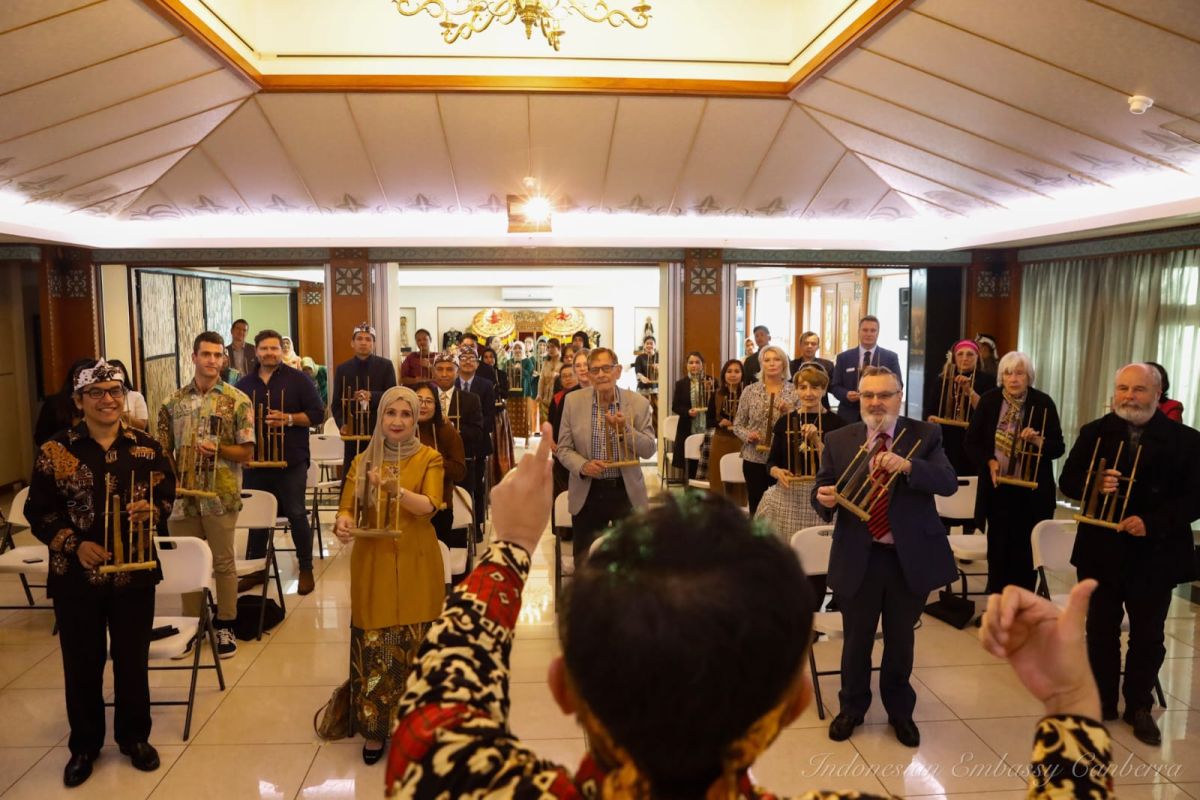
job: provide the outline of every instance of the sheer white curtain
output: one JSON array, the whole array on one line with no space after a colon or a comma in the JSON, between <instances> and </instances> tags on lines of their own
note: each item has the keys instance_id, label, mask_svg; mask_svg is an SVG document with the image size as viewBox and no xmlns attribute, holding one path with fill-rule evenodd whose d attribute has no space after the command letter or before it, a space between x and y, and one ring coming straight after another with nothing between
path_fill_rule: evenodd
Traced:
<instances>
[{"instance_id":1,"label":"sheer white curtain","mask_svg":"<svg viewBox=\"0 0 1200 800\"><path fill-rule=\"evenodd\" d=\"M1023 270L1019 348L1031 356L1037 373L1036 387L1048 393L1058 405L1064 434L1070 447L1081 425L1106 413L1111 396L1113 375L1120 366L1131 361L1157 361L1167 369L1171 383L1170 396L1184 403L1184 423L1196 427L1200 419L1200 379L1196 374L1200 353L1200 250L1192 249L1031 264Z\"/></svg>"}]
</instances>

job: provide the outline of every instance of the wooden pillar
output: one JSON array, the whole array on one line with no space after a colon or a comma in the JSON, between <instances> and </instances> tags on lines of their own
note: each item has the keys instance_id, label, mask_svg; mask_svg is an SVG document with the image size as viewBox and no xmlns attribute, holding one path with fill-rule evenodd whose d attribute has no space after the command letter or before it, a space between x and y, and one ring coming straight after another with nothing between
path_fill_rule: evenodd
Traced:
<instances>
[{"instance_id":1,"label":"wooden pillar","mask_svg":"<svg viewBox=\"0 0 1200 800\"><path fill-rule=\"evenodd\" d=\"M332 249L330 261L330 289L328 304L331 323L331 341L332 367L352 358L351 334L355 326L364 321L371 321L374 288L366 248Z\"/></svg>"},{"instance_id":2,"label":"wooden pillar","mask_svg":"<svg viewBox=\"0 0 1200 800\"><path fill-rule=\"evenodd\" d=\"M1019 326L1021 266L1017 259L1017 249L977 250L972 252L971 265L966 269L964 336L973 338L978 332L992 335L997 341L998 349L997 358L1017 347Z\"/></svg>"},{"instance_id":3,"label":"wooden pillar","mask_svg":"<svg viewBox=\"0 0 1200 800\"><path fill-rule=\"evenodd\" d=\"M100 323L97 280L90 250L68 247L43 246L39 269L39 299L43 392L47 395L59 391L70 366L75 360L86 357L97 358L100 353Z\"/></svg>"},{"instance_id":4,"label":"wooden pillar","mask_svg":"<svg viewBox=\"0 0 1200 800\"><path fill-rule=\"evenodd\" d=\"M319 363L323 363L327 356L325 330L326 286L322 283L313 283L301 281L298 290L297 334L296 351L311 355Z\"/></svg>"},{"instance_id":5,"label":"wooden pillar","mask_svg":"<svg viewBox=\"0 0 1200 800\"><path fill-rule=\"evenodd\" d=\"M721 342L726 333L722 328L722 308L727 299L724 294L722 251L711 249L685 250L683 300L683 351L674 355L679 363L663 373L671 375L682 374L687 352L699 351L713 370L719 370L722 351Z\"/></svg>"}]
</instances>

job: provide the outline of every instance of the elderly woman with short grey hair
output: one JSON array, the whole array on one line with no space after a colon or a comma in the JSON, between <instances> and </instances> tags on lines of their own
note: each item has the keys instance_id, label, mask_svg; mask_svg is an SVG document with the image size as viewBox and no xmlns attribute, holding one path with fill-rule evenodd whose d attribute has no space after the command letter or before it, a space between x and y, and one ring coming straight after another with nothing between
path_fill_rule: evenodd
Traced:
<instances>
[{"instance_id":1,"label":"elderly woman with short grey hair","mask_svg":"<svg viewBox=\"0 0 1200 800\"><path fill-rule=\"evenodd\" d=\"M1053 518L1057 494L1051 463L1065 453L1065 447L1057 408L1050 396L1032 387L1036 376L1034 365L1027 354L1014 351L1003 355L998 364L998 386L980 397L966 434L966 448L977 469L978 479L976 519L986 519L987 531L988 576L987 593L999 593L1009 584L1033 590L1037 581L1032 559L1032 530L1039 521ZM1041 457L1022 459L1022 450L1035 454L1040 447Z\"/></svg>"}]
</instances>

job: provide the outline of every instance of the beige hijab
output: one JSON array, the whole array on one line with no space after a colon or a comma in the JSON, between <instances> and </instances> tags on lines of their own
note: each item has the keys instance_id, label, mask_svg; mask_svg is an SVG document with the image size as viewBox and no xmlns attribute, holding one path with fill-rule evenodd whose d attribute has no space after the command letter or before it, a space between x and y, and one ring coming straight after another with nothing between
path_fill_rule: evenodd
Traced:
<instances>
[{"instance_id":1,"label":"beige hijab","mask_svg":"<svg viewBox=\"0 0 1200 800\"><path fill-rule=\"evenodd\" d=\"M364 458L360 461L356 477L355 491L364 507L369 507L374 504L378 493L369 490L368 469L373 465L382 465L387 462L404 462L418 451L423 446L419 438L419 397L411 388L396 385L384 392L379 404L376 423L372 437L364 453ZM383 431L385 411L389 406L398 401L405 401L411 409L414 423L411 434L394 446L389 444Z\"/></svg>"}]
</instances>

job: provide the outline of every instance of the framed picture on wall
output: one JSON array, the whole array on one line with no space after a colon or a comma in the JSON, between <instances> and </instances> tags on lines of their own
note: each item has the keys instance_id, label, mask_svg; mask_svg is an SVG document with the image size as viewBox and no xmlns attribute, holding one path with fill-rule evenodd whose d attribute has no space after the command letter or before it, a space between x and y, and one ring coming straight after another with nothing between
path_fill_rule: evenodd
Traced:
<instances>
[{"instance_id":1,"label":"framed picture on wall","mask_svg":"<svg viewBox=\"0 0 1200 800\"><path fill-rule=\"evenodd\" d=\"M636 328L634 335L635 346L639 351L646 336L655 336L656 342L661 340L661 330L659 324L659 307L635 307L634 317Z\"/></svg>"}]
</instances>

